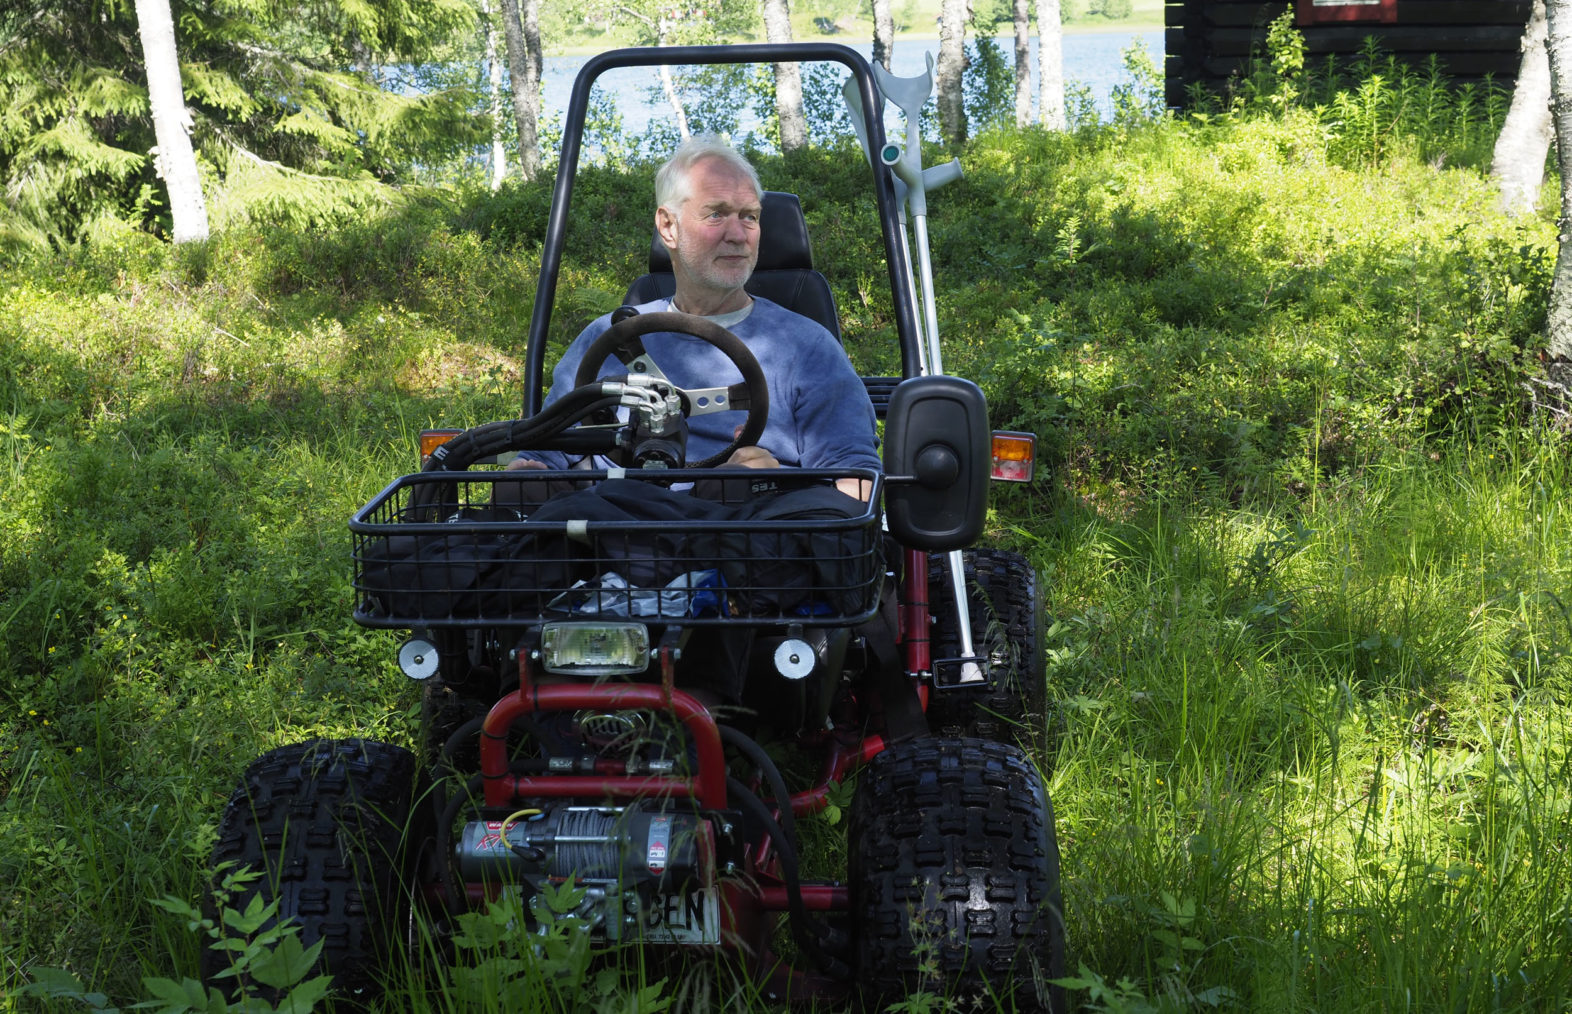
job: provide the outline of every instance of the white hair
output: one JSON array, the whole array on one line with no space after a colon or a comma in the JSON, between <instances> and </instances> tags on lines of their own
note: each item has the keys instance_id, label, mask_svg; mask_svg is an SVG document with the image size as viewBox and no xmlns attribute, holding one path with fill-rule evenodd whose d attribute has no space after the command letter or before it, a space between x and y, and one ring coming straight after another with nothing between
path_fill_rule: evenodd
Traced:
<instances>
[{"instance_id":1,"label":"white hair","mask_svg":"<svg viewBox=\"0 0 1572 1014\"><path fill-rule=\"evenodd\" d=\"M693 166L706 159L717 159L736 169L752 183L756 198L762 199L762 186L756 171L746 158L729 145L715 138L691 138L680 144L669 159L658 170L655 179L655 195L657 207L676 209L691 196L690 176Z\"/></svg>"}]
</instances>

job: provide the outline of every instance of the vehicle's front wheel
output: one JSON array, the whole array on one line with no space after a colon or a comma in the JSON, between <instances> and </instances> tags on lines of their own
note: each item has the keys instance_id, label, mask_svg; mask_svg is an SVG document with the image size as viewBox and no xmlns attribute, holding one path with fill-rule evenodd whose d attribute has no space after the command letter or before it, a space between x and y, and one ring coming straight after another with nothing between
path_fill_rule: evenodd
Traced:
<instances>
[{"instance_id":1,"label":"vehicle's front wheel","mask_svg":"<svg viewBox=\"0 0 1572 1014\"><path fill-rule=\"evenodd\" d=\"M278 918L299 925L302 945L324 942L316 973L331 973L336 997L365 1002L380 993L387 962L407 922L408 893L402 880L406 872L404 841L415 802L417 767L414 755L402 748L364 739L309 741L275 749L253 761L227 804L211 860L216 871L223 863L262 874L227 904L242 911L254 895L278 903ZM226 955L210 950L203 955L203 978L227 989L233 981L213 978L227 967ZM265 995L268 991L254 983L242 983Z\"/></svg>"},{"instance_id":2,"label":"vehicle's front wheel","mask_svg":"<svg viewBox=\"0 0 1572 1014\"><path fill-rule=\"evenodd\" d=\"M1038 772L1016 746L981 740L929 738L894 745L879 755L859 777L850 822L850 871L857 974L867 1008L876 1009L921 991L1000 1011L1064 1011L1064 992L1047 981L1064 976L1065 940L1059 881L1059 859L1051 804Z\"/></svg>"}]
</instances>

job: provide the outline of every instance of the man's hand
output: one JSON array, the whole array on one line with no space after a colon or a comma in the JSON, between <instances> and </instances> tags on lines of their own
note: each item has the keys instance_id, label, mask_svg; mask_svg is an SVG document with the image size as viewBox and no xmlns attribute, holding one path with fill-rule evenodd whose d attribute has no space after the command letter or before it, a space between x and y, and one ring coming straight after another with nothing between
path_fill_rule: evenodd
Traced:
<instances>
[{"instance_id":1,"label":"man's hand","mask_svg":"<svg viewBox=\"0 0 1572 1014\"><path fill-rule=\"evenodd\" d=\"M866 480L854 478L843 478L835 481L836 488L844 494L864 502L869 500L872 490L872 483Z\"/></svg>"},{"instance_id":2,"label":"man's hand","mask_svg":"<svg viewBox=\"0 0 1572 1014\"><path fill-rule=\"evenodd\" d=\"M730 466L739 466L753 468L781 468L779 461L767 449L754 445L739 447L728 459L726 464Z\"/></svg>"},{"instance_id":3,"label":"man's hand","mask_svg":"<svg viewBox=\"0 0 1572 1014\"><path fill-rule=\"evenodd\" d=\"M531 469L546 470L548 466L544 463L536 460L518 456L505 466L505 470L520 470Z\"/></svg>"},{"instance_id":4,"label":"man's hand","mask_svg":"<svg viewBox=\"0 0 1572 1014\"><path fill-rule=\"evenodd\" d=\"M756 468L781 468L779 461L767 450L754 444L737 448L727 460L726 465ZM734 428L734 439L740 439L744 428L743 423Z\"/></svg>"},{"instance_id":5,"label":"man's hand","mask_svg":"<svg viewBox=\"0 0 1572 1014\"><path fill-rule=\"evenodd\" d=\"M761 447L750 445L736 449L727 461L728 465L756 468L781 468L779 461L768 451ZM872 491L872 482L853 478L844 478L835 481L836 488L846 495L865 502L869 499ZM740 436L742 427L738 426L733 437Z\"/></svg>"}]
</instances>

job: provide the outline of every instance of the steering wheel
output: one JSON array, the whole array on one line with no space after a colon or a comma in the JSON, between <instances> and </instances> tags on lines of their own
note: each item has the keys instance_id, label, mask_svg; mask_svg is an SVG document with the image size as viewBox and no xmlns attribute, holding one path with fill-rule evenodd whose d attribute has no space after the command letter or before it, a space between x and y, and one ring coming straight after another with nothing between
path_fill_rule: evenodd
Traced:
<instances>
[{"instance_id":1,"label":"steering wheel","mask_svg":"<svg viewBox=\"0 0 1572 1014\"><path fill-rule=\"evenodd\" d=\"M667 380L645 350L642 337L654 333L686 334L701 339L721 351L742 374L742 382L728 386L686 389L671 385L681 399L684 417L734 410L745 410L747 414L740 433L719 453L687 466L693 468L712 468L726 461L740 447L755 444L764 431L768 416L768 391L762 367L746 345L729 330L704 318L676 312L659 312L628 316L598 337L585 352L574 380L575 389L595 383L606 360L614 356L633 373Z\"/></svg>"}]
</instances>

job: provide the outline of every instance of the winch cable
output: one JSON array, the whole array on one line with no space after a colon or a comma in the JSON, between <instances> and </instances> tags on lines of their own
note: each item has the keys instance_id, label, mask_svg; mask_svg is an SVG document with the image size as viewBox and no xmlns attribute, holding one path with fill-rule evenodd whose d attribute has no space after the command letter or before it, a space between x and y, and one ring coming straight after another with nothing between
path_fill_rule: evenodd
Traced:
<instances>
[{"instance_id":1,"label":"winch cable","mask_svg":"<svg viewBox=\"0 0 1572 1014\"><path fill-rule=\"evenodd\" d=\"M726 779L729 796L758 821L775 844L780 861L788 898L788 920L793 937L801 948L828 974L844 978L852 973L845 963L825 950L821 938L823 934L815 932L816 924L809 919L802 897L798 858L794 847L766 804L736 777L728 775Z\"/></svg>"}]
</instances>

